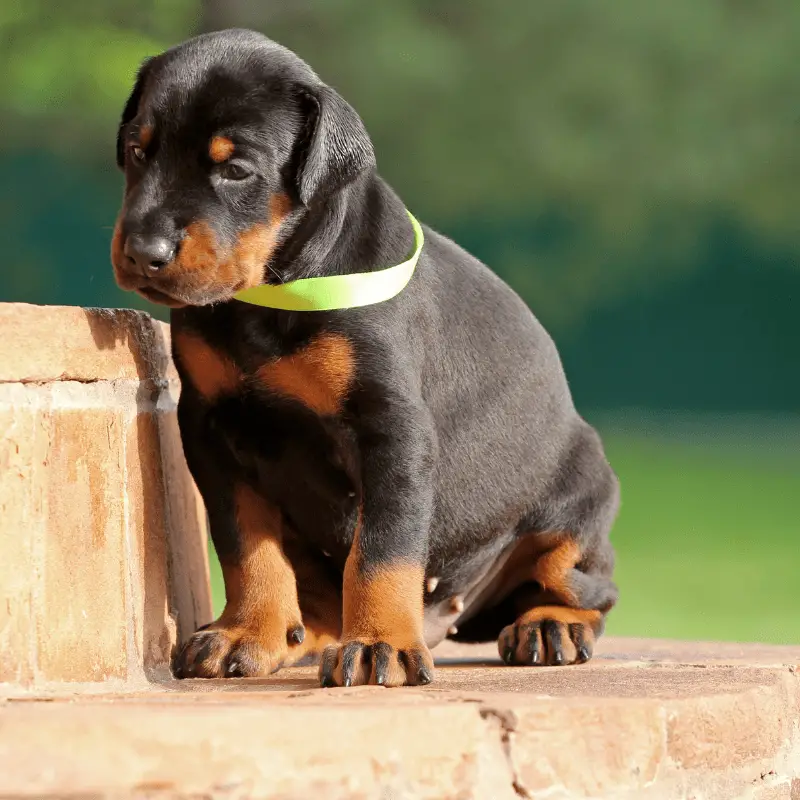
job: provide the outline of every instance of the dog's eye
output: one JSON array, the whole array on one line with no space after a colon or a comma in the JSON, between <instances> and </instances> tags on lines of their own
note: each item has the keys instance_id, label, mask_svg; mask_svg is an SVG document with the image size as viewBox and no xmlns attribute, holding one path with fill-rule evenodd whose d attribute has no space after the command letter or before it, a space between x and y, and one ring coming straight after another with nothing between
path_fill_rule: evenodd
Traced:
<instances>
[{"instance_id":1,"label":"dog's eye","mask_svg":"<svg viewBox=\"0 0 800 800\"><path fill-rule=\"evenodd\" d=\"M252 175L251 171L241 164L234 162L229 162L220 166L219 171L219 176L225 180L236 181L244 180Z\"/></svg>"},{"instance_id":2,"label":"dog's eye","mask_svg":"<svg viewBox=\"0 0 800 800\"><path fill-rule=\"evenodd\" d=\"M143 162L145 159L145 152L140 146L136 145L131 145L130 150L133 159L137 162Z\"/></svg>"}]
</instances>

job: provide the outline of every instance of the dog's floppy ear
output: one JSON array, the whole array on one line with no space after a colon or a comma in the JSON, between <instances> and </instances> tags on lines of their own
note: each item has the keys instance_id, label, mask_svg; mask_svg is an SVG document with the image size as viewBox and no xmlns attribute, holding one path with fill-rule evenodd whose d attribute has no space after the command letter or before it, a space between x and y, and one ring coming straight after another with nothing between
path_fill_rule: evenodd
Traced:
<instances>
[{"instance_id":1,"label":"dog's floppy ear","mask_svg":"<svg viewBox=\"0 0 800 800\"><path fill-rule=\"evenodd\" d=\"M136 115L149 69L151 60L149 58L144 60L139 69L133 89L125 105L117 134L116 149L116 153L117 165L121 170L124 166L124 154L123 130L124 126L132 120Z\"/></svg>"},{"instance_id":2,"label":"dog's floppy ear","mask_svg":"<svg viewBox=\"0 0 800 800\"><path fill-rule=\"evenodd\" d=\"M354 180L361 173L376 166L376 160L372 143L360 118L353 108L332 88L323 85L314 87L304 87L301 93L306 107L307 123L297 177L297 187L300 201L307 206L312 200L328 197Z\"/></svg>"}]
</instances>

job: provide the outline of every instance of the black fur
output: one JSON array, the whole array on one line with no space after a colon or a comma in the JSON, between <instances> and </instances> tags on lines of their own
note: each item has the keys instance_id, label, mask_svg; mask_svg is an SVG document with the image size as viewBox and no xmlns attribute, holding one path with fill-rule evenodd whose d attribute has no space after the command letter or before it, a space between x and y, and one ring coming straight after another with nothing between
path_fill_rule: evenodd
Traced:
<instances>
[{"instance_id":1,"label":"black fur","mask_svg":"<svg viewBox=\"0 0 800 800\"><path fill-rule=\"evenodd\" d=\"M186 379L180 402L180 425L188 463L208 507L214 543L223 562L235 563L240 549L231 498L236 480L255 486L279 508L289 528L340 580L361 505L363 570L399 562L419 562L440 585L425 598L432 645L448 630L434 620L454 594L468 595L522 539L548 531L566 532L579 543L582 555L571 582L582 607L608 610L616 599L608 534L617 508L619 489L596 434L575 411L554 343L518 296L489 269L448 239L425 227L425 246L411 284L395 299L365 308L330 312L294 313L250 306L208 289L192 293L164 277L165 291L187 305L172 312L173 332L192 331L250 376L263 364L294 352L323 333L344 335L355 353L357 375L341 415L319 416L297 402L256 389L207 403ZM281 191L296 201L262 279L266 281L374 270L401 262L412 248L413 234L402 202L376 172L373 147L356 112L297 57L256 33L229 31L199 37L152 60L141 74L123 116L119 150L129 185L121 218L123 232L154 228L179 238L184 227L197 217L211 221L219 241L229 244L263 215L271 195ZM214 185L213 167L204 157L211 134L233 130L250 145L246 158L259 176L246 186ZM458 620L464 638L493 638L514 619L516 586L496 586ZM126 131L136 116L156 128L146 168L125 161ZM148 88L146 102L140 104L145 77ZM178 352L177 369L188 377Z\"/></svg>"},{"instance_id":2,"label":"black fur","mask_svg":"<svg viewBox=\"0 0 800 800\"><path fill-rule=\"evenodd\" d=\"M371 142L360 118L348 103L331 88L323 86L299 90L309 103L309 118L312 131L301 166L298 172L297 188L300 200L305 206L309 206L313 200L322 201L341 189L362 173L376 166L375 154Z\"/></svg>"}]
</instances>

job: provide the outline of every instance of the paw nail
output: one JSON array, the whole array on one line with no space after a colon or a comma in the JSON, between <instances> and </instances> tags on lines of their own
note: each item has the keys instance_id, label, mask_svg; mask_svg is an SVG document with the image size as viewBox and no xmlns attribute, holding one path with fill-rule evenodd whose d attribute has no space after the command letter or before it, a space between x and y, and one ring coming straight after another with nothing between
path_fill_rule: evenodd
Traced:
<instances>
[{"instance_id":1,"label":"paw nail","mask_svg":"<svg viewBox=\"0 0 800 800\"><path fill-rule=\"evenodd\" d=\"M334 682L331 677L325 676L321 677L321 688L330 688L335 686Z\"/></svg>"},{"instance_id":2,"label":"paw nail","mask_svg":"<svg viewBox=\"0 0 800 800\"><path fill-rule=\"evenodd\" d=\"M578 660L582 662L589 661L590 655L587 647L581 646L578 651Z\"/></svg>"},{"instance_id":3,"label":"paw nail","mask_svg":"<svg viewBox=\"0 0 800 800\"><path fill-rule=\"evenodd\" d=\"M289 640L297 644L301 644L304 641L305 633L304 627L302 625L298 625L293 628L289 631Z\"/></svg>"},{"instance_id":4,"label":"paw nail","mask_svg":"<svg viewBox=\"0 0 800 800\"><path fill-rule=\"evenodd\" d=\"M432 677L427 669L423 667L419 671L417 680L420 685L426 685L431 683Z\"/></svg>"},{"instance_id":5,"label":"paw nail","mask_svg":"<svg viewBox=\"0 0 800 800\"><path fill-rule=\"evenodd\" d=\"M558 666L563 664L564 660L563 654L559 653L556 653L553 657L553 664L557 666Z\"/></svg>"},{"instance_id":6,"label":"paw nail","mask_svg":"<svg viewBox=\"0 0 800 800\"><path fill-rule=\"evenodd\" d=\"M434 592L438 585L439 581L439 577L432 577L427 579L426 586L427 592L430 593Z\"/></svg>"},{"instance_id":7,"label":"paw nail","mask_svg":"<svg viewBox=\"0 0 800 800\"><path fill-rule=\"evenodd\" d=\"M514 651L512 647L507 647L504 652L503 659L505 663L510 665L513 661L514 657Z\"/></svg>"}]
</instances>

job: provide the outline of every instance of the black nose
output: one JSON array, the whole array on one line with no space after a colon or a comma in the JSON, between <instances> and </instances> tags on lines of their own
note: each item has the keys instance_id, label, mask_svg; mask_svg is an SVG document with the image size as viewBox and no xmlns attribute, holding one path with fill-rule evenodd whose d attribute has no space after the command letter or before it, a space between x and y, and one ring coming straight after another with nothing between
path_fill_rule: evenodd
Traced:
<instances>
[{"instance_id":1,"label":"black nose","mask_svg":"<svg viewBox=\"0 0 800 800\"><path fill-rule=\"evenodd\" d=\"M167 266L175 256L175 244L170 240L162 236L137 233L133 233L127 237L124 249L125 255L133 261L143 275L153 274Z\"/></svg>"}]
</instances>

